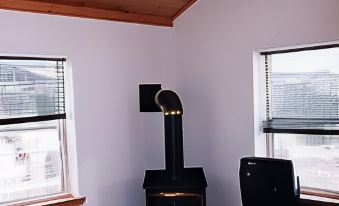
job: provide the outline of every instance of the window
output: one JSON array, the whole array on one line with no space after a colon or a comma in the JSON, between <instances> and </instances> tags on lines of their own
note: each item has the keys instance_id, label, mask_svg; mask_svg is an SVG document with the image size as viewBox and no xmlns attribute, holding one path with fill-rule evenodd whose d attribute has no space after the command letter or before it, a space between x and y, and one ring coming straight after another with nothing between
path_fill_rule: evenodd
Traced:
<instances>
[{"instance_id":1,"label":"window","mask_svg":"<svg viewBox=\"0 0 339 206\"><path fill-rule=\"evenodd\" d=\"M329 45L297 49L263 52L261 54L264 59L265 69L265 110L266 120L262 123L263 131L267 136L267 141L268 155L275 158L290 159L294 162L296 172L300 179L300 183L302 188L302 192L313 191L339 193L339 49L338 45Z\"/></svg>"},{"instance_id":2,"label":"window","mask_svg":"<svg viewBox=\"0 0 339 206\"><path fill-rule=\"evenodd\" d=\"M15 201L28 199L66 192L68 189L68 177L66 155L66 148L65 121L66 117L65 110L64 71L65 59L51 58L38 58L0 57L0 205Z\"/></svg>"}]
</instances>

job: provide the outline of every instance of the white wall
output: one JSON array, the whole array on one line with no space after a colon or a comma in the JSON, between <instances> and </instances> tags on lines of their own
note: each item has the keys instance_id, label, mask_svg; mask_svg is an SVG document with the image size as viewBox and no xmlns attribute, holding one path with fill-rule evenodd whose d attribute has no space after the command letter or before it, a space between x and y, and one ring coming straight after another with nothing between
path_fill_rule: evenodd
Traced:
<instances>
[{"instance_id":1,"label":"white wall","mask_svg":"<svg viewBox=\"0 0 339 206\"><path fill-rule=\"evenodd\" d=\"M68 57L72 64L73 74L74 100L77 150L79 177L80 194L88 197L88 206L106 206L110 205L125 206L144 205L144 194L142 188L143 175L146 168L155 168L163 166L162 119L161 114L139 114L138 95L138 83L163 83L165 88L172 88L175 84L171 71L174 67L173 29L166 28L93 20L35 14L0 11L0 54L47 55L60 55Z\"/></svg>"},{"instance_id":2,"label":"white wall","mask_svg":"<svg viewBox=\"0 0 339 206\"><path fill-rule=\"evenodd\" d=\"M257 49L286 46L335 40L339 39L339 0L285 0L281 1L275 0L200 0L187 12L176 21L174 25L177 61L177 86L182 97L184 106L185 140L185 156L186 165L202 165L205 169L209 185L207 195L207 205L216 206L228 205L233 206L241 205L238 177L239 160L241 157L254 154L254 132L253 121L254 117L253 98L253 51Z\"/></svg>"}]
</instances>

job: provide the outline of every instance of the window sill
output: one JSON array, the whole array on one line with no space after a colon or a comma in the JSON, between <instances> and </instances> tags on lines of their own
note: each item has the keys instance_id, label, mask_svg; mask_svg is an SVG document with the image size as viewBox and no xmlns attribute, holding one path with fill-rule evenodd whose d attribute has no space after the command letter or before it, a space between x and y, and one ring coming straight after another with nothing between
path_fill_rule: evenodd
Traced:
<instances>
[{"instance_id":1,"label":"window sill","mask_svg":"<svg viewBox=\"0 0 339 206\"><path fill-rule=\"evenodd\" d=\"M339 206L339 200L330 198L321 197L317 196L307 195L302 194L301 196L300 203L301 206Z\"/></svg>"},{"instance_id":2,"label":"window sill","mask_svg":"<svg viewBox=\"0 0 339 206\"><path fill-rule=\"evenodd\" d=\"M75 197L70 194L64 194L66 195L61 195L52 197L42 200L37 200L13 203L13 204L7 206L80 206L84 205L86 201L86 197Z\"/></svg>"}]
</instances>

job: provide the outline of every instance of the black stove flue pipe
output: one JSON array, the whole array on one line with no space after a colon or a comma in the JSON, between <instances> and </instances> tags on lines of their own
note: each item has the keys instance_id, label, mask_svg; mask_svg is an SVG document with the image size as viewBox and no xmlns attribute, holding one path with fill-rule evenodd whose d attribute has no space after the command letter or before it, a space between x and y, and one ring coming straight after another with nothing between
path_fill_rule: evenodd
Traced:
<instances>
[{"instance_id":1,"label":"black stove flue pipe","mask_svg":"<svg viewBox=\"0 0 339 206\"><path fill-rule=\"evenodd\" d=\"M157 104L161 109L164 115L165 143L165 160L166 170L169 176L173 180L178 180L181 178L181 174L184 168L183 145L183 135L182 122L183 108L180 99L176 93L170 90L161 90L155 95L155 100Z\"/></svg>"}]
</instances>

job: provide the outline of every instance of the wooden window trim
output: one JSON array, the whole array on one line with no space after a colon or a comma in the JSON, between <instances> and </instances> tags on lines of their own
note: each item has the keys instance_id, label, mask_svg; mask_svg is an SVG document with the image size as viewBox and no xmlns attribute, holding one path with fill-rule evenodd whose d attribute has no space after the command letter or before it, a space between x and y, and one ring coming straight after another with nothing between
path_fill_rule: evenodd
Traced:
<instances>
[{"instance_id":1,"label":"wooden window trim","mask_svg":"<svg viewBox=\"0 0 339 206\"><path fill-rule=\"evenodd\" d=\"M339 193L332 192L328 191L323 191L305 187L304 187L302 188L301 189L301 199L300 201L302 206L339 206Z\"/></svg>"},{"instance_id":2,"label":"wooden window trim","mask_svg":"<svg viewBox=\"0 0 339 206\"><path fill-rule=\"evenodd\" d=\"M86 201L86 197L74 197L73 195L69 194L61 194L63 195L59 195L42 199L33 200L29 201L24 201L10 204L10 205L7 206L48 206L46 205L53 206L79 206L84 205Z\"/></svg>"},{"instance_id":3,"label":"wooden window trim","mask_svg":"<svg viewBox=\"0 0 339 206\"><path fill-rule=\"evenodd\" d=\"M339 193L327 191L318 190L310 188L304 187L301 188L301 193L307 195L317 197L327 198L337 200L339 200Z\"/></svg>"},{"instance_id":4,"label":"wooden window trim","mask_svg":"<svg viewBox=\"0 0 339 206\"><path fill-rule=\"evenodd\" d=\"M300 206L339 206L339 201L334 199L327 198L316 196L306 195L302 195L300 201Z\"/></svg>"}]
</instances>

